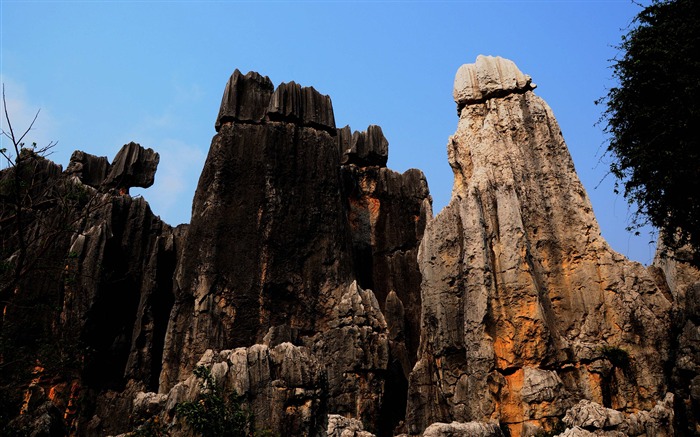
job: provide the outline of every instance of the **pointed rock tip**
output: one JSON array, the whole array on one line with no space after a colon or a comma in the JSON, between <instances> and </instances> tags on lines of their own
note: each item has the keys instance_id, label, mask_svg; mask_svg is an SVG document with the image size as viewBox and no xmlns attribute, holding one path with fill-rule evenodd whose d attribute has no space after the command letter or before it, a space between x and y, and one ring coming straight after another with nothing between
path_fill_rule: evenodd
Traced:
<instances>
[{"instance_id":1,"label":"pointed rock tip","mask_svg":"<svg viewBox=\"0 0 700 437\"><path fill-rule=\"evenodd\" d=\"M150 148L144 148L139 143L130 142L122 147L117 154L109 167L109 171L104 180L103 185L108 188L114 188L124 190L127 194L130 187L138 187L147 188L153 185L156 171L159 163L159 154Z\"/></svg>"},{"instance_id":2,"label":"pointed rock tip","mask_svg":"<svg viewBox=\"0 0 700 437\"><path fill-rule=\"evenodd\" d=\"M223 95L219 113L216 120L215 127L217 133L223 124L227 122L239 121L244 122L261 122L265 117L268 104L274 90L274 86L268 76L263 76L256 72L251 71L243 75L237 68L230 77L228 81Z\"/></svg>"},{"instance_id":3,"label":"pointed rock tip","mask_svg":"<svg viewBox=\"0 0 700 437\"><path fill-rule=\"evenodd\" d=\"M458 70L455 77L453 95L454 99L460 110L465 105L482 101L492 98L506 95L517 92L525 92L533 89L537 86L533 84L530 76L522 73L513 61L500 57L479 55L475 63L462 65Z\"/></svg>"},{"instance_id":4,"label":"pointed rock tip","mask_svg":"<svg viewBox=\"0 0 700 437\"><path fill-rule=\"evenodd\" d=\"M300 124L327 131L333 135L337 134L331 98L320 93L314 87L303 87L293 81L287 83L281 83L274 92L270 99L267 109L267 115L270 120L277 121L286 121Z\"/></svg>"},{"instance_id":5,"label":"pointed rock tip","mask_svg":"<svg viewBox=\"0 0 700 437\"><path fill-rule=\"evenodd\" d=\"M237 68L228 80L222 99L220 110L215 123L215 128L218 133L222 126L227 123L237 122L252 123L262 123L268 120L277 121L285 121L321 129L335 135L336 129L332 104L330 97L322 94L312 87L303 87L295 82L282 83L276 89L268 77L252 71L244 75Z\"/></svg>"},{"instance_id":6,"label":"pointed rock tip","mask_svg":"<svg viewBox=\"0 0 700 437\"><path fill-rule=\"evenodd\" d=\"M354 164L361 167L374 166L385 167L388 159L388 141L384 135L380 126L374 125L369 125L366 131L359 132L355 131L350 138L349 134L350 130L348 126L340 130L338 139L341 151L341 164Z\"/></svg>"}]
</instances>

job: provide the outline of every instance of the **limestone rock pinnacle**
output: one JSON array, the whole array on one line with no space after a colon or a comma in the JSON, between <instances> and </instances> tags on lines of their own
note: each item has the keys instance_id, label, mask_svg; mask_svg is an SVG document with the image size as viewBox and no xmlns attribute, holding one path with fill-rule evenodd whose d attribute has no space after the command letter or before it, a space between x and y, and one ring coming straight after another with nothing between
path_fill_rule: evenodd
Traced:
<instances>
[{"instance_id":1,"label":"limestone rock pinnacle","mask_svg":"<svg viewBox=\"0 0 700 437\"><path fill-rule=\"evenodd\" d=\"M410 433L418 432L434 422L498 421L513 437L551 430L553 420L582 399L590 399L606 407L627 411L648 410L664 397L667 387L663 366L668 357L671 302L644 267L615 253L602 238L587 195L579 180L555 118L546 103L532 92L531 81L509 60L479 56L475 64L461 66L455 81L455 100L461 107L457 132L448 141L448 158L455 177L452 198L448 206L427 225L418 255L422 276L421 340L418 359L410 378L408 418Z\"/></svg>"},{"instance_id":2,"label":"limestone rock pinnacle","mask_svg":"<svg viewBox=\"0 0 700 437\"><path fill-rule=\"evenodd\" d=\"M159 161L159 154L149 148L147 149L134 142L130 142L122 147L114 158L109 171L103 183L104 186L128 191L129 187L138 187L147 188L153 185L155 179L155 175Z\"/></svg>"},{"instance_id":3,"label":"limestone rock pinnacle","mask_svg":"<svg viewBox=\"0 0 700 437\"><path fill-rule=\"evenodd\" d=\"M351 136L348 126L338 130L339 134L338 136L341 152L341 162L344 164L356 164L360 166L374 166L385 167L388 159L388 142L384 135L380 126L370 125L366 131L359 132L355 131Z\"/></svg>"},{"instance_id":4,"label":"limestone rock pinnacle","mask_svg":"<svg viewBox=\"0 0 700 437\"><path fill-rule=\"evenodd\" d=\"M274 86L267 76L263 76L255 72L249 72L244 76L237 68L230 78L227 84L223 95L219 113L215 126L217 133L223 123L233 121L261 122L266 114L267 105L274 90Z\"/></svg>"},{"instance_id":5,"label":"limestone rock pinnacle","mask_svg":"<svg viewBox=\"0 0 700 437\"><path fill-rule=\"evenodd\" d=\"M453 95L455 101L460 109L467 104L514 92L522 92L536 88L532 81L531 77L522 73L512 61L499 57L479 55L475 63L462 65L458 70L455 77Z\"/></svg>"}]
</instances>

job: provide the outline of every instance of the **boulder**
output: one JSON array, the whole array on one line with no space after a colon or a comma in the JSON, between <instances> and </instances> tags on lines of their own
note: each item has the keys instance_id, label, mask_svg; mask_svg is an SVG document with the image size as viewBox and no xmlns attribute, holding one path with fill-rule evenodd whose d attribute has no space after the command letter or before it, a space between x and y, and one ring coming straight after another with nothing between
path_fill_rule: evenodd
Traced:
<instances>
[{"instance_id":1,"label":"boulder","mask_svg":"<svg viewBox=\"0 0 700 437\"><path fill-rule=\"evenodd\" d=\"M478 55L475 64L464 64L458 70L455 77L453 95L458 107L458 112L466 105L483 101L495 97L501 97L508 94L529 91L536 87L532 82L531 77L522 73L512 61L499 57Z\"/></svg>"},{"instance_id":2,"label":"boulder","mask_svg":"<svg viewBox=\"0 0 700 437\"><path fill-rule=\"evenodd\" d=\"M110 168L110 165L107 157L100 157L86 153L82 151L76 150L71 156L69 164L66 170L67 174L76 176L81 182L92 187L97 188L101 186L105 179Z\"/></svg>"},{"instance_id":3,"label":"boulder","mask_svg":"<svg viewBox=\"0 0 700 437\"><path fill-rule=\"evenodd\" d=\"M132 142L123 146L116 155L105 179L103 185L110 188L114 188L128 193L129 188L134 187L138 187L147 188L153 185L156 171L159 161L159 154L150 149L145 149L138 144Z\"/></svg>"}]
</instances>

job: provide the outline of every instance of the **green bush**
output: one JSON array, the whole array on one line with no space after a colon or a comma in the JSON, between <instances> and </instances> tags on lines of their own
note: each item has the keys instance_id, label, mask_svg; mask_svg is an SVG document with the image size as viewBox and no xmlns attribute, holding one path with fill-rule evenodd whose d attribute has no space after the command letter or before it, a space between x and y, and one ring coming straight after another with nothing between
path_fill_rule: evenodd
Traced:
<instances>
[{"instance_id":1,"label":"green bush","mask_svg":"<svg viewBox=\"0 0 700 437\"><path fill-rule=\"evenodd\" d=\"M242 407L242 396L235 394L225 397L214 380L209 369L199 365L193 372L200 380L200 392L196 400L179 403L176 407L176 415L180 417L196 432L205 437L245 437L250 436L251 415Z\"/></svg>"}]
</instances>

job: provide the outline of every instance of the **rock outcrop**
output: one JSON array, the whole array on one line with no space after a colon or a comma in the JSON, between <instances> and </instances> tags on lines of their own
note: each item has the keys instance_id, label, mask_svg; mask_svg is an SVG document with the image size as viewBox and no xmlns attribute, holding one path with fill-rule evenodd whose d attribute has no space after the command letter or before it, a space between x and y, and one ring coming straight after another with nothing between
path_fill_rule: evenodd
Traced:
<instances>
[{"instance_id":1,"label":"rock outcrop","mask_svg":"<svg viewBox=\"0 0 700 437\"><path fill-rule=\"evenodd\" d=\"M610 249L601 236L588 197L579 181L558 126L548 106L531 91L530 79L518 71L509 60L480 57L476 64L461 67L455 82L455 97L460 115L457 131L448 142L448 156L455 178L451 203L427 226L418 257L423 278L420 358L411 375L408 418L411 433L418 434L433 422L498 421L511 436L528 435L530 429L550 430L566 410L581 399L591 399L607 407L629 412L652 408L668 389L663 367L669 358L672 302L642 265L628 261Z\"/></svg>"},{"instance_id":2,"label":"rock outcrop","mask_svg":"<svg viewBox=\"0 0 700 437\"><path fill-rule=\"evenodd\" d=\"M145 149L138 144L132 142L123 146L110 164L106 157L99 157L80 151L75 151L71 157L66 173L75 176L84 184L102 191L114 189L123 194L128 193L129 188L134 187L148 188L153 185L156 171L159 161L159 155L151 149Z\"/></svg>"},{"instance_id":3,"label":"rock outcrop","mask_svg":"<svg viewBox=\"0 0 700 437\"><path fill-rule=\"evenodd\" d=\"M670 383L675 396L674 428L678 435L700 435L700 272L687 262L688 258L682 251L673 254L660 243L651 270L658 276L659 282L666 286L669 294L673 297L674 305L672 310L674 326L671 332L671 355L669 361Z\"/></svg>"},{"instance_id":4,"label":"rock outcrop","mask_svg":"<svg viewBox=\"0 0 700 437\"><path fill-rule=\"evenodd\" d=\"M536 85L509 60L482 56L456 73L454 95L459 117L457 132L448 141L448 160L455 174L451 203L433 219L427 181L418 169L399 174L386 167L389 141L375 124L360 132L336 127L330 97L292 82L275 87L265 75L235 71L228 81L215 124L216 132L195 194L191 224L172 228L153 214L144 199L128 196L129 187L152 185L159 155L134 143L126 144L113 160L76 151L66 171L26 149L13 167L0 173L0 305L0 426L30 435L126 436L133 432L188 437L198 434L183 409L205 415L210 424L235 417L236 430L286 436L510 436L665 436L700 434L700 273L683 262L681 253L658 257L648 269L624 258L605 244L551 109L532 92ZM211 400L221 409L201 413Z\"/></svg>"},{"instance_id":5,"label":"rock outcrop","mask_svg":"<svg viewBox=\"0 0 700 437\"><path fill-rule=\"evenodd\" d=\"M479 55L474 64L465 64L460 67L456 74L453 91L453 96L458 108L458 116L463 107L470 104L479 103L495 97L501 97L515 93L522 93L533 90L537 86L532 83L531 77L522 73L512 61L503 58Z\"/></svg>"},{"instance_id":6,"label":"rock outcrop","mask_svg":"<svg viewBox=\"0 0 700 437\"><path fill-rule=\"evenodd\" d=\"M363 160L341 161L341 144L346 135L336 131L330 98L292 82L273 89L270 79L251 72L243 76L236 70L227 86L216 125L217 131L194 199L192 220L174 281L176 300L166 340L166 352L159 391L164 394L188 376L206 348L219 350L264 344L271 348L286 342L308 349L326 371L328 412L360 418L371 432L383 424L392 427L403 418L403 409L392 409L390 421L383 409L386 387L401 386L405 394L410 359L403 327L391 340L383 311L384 301L392 290L409 305L408 318L400 314L391 326L409 326L416 334L419 309L419 274L415 255L429 209L429 197L424 175L415 169L401 176L385 168L388 143L377 126L353 135L354 154L359 150ZM399 402L405 403L405 395L399 394Z\"/></svg>"},{"instance_id":7,"label":"rock outcrop","mask_svg":"<svg viewBox=\"0 0 700 437\"><path fill-rule=\"evenodd\" d=\"M124 146L111 166L106 160L81 152L74 152L69 169L63 175L60 167L38 156L32 156L21 165L31 167L32 180L24 185L34 192L31 203L24 203L22 226L2 227L3 255L18 267L18 275L2 284L13 292L3 312L2 384L4 401L9 401L18 395L27 363L31 366L31 381L23 396L24 422L38 416L51 429L80 429L83 435L103 435L124 425L124 419L110 413L112 409L127 411L131 406L131 397L136 390L156 390L160 373L164 336L173 300L172 279L179 242L184 228L171 228L152 213L145 200L107 191L106 174L126 175L117 186L126 189L134 184L152 182L158 156L132 143ZM17 215L4 197L2 219L17 224ZM87 411L79 409L78 399L91 408ZM2 179L11 180L15 177L12 172L5 172Z\"/></svg>"},{"instance_id":8,"label":"rock outcrop","mask_svg":"<svg viewBox=\"0 0 700 437\"><path fill-rule=\"evenodd\" d=\"M563 421L569 428L563 432L561 436L580 435L641 436L657 436L662 437L675 435L673 425L674 418L673 395L669 393L649 411L637 411L626 415L620 411L604 407L594 402L583 400L567 411Z\"/></svg>"}]
</instances>

